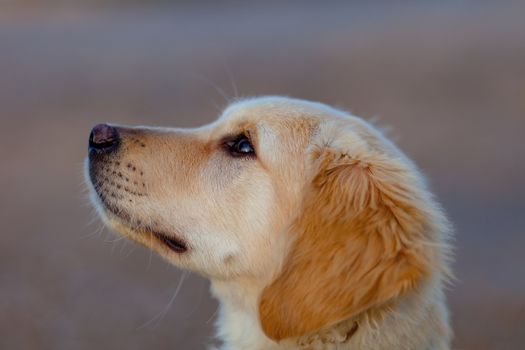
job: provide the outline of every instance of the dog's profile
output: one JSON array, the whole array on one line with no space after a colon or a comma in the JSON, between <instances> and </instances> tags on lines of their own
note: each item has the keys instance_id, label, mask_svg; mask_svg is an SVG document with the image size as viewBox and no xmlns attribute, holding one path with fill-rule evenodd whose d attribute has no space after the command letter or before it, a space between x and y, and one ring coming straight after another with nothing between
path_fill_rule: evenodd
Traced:
<instances>
[{"instance_id":1,"label":"dog's profile","mask_svg":"<svg viewBox=\"0 0 525 350\"><path fill-rule=\"evenodd\" d=\"M449 349L451 334L443 290L449 276L450 232L448 223L412 162L371 125L360 119L322 104L281 97L264 97L239 101L228 107L217 121L198 129L183 129L98 125L91 131L87 172L94 203L105 222L118 232L152 249L177 266L202 274L211 280L212 293L221 302L217 326L223 349L269 350L274 349L415 349L420 350Z\"/></svg>"}]
</instances>

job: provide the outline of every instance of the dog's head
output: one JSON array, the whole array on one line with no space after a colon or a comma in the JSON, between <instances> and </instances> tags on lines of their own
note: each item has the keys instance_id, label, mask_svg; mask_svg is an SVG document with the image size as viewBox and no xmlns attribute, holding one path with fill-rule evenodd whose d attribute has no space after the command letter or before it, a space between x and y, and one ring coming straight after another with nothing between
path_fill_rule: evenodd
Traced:
<instances>
[{"instance_id":1,"label":"dog's head","mask_svg":"<svg viewBox=\"0 0 525 350\"><path fill-rule=\"evenodd\" d=\"M361 120L321 104L276 97L268 97L241 101L230 106L216 122L198 129L180 129L97 125L91 133L87 171L95 203L105 221L118 232L151 248L178 266L221 280L252 277L268 282L260 296L259 314L264 333L275 340L307 334L349 318L378 305L386 305L395 298L411 292L443 266L444 250L439 248L444 239L445 221L426 191L417 172L409 161L373 127Z\"/></svg>"}]
</instances>

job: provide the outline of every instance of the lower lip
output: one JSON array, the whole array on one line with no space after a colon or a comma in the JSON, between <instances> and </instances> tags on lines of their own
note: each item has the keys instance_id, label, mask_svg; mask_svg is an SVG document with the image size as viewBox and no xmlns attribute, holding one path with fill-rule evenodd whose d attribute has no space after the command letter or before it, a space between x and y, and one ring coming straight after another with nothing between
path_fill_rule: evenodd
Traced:
<instances>
[{"instance_id":1,"label":"lower lip","mask_svg":"<svg viewBox=\"0 0 525 350\"><path fill-rule=\"evenodd\" d=\"M155 232L153 232L153 235L166 246L173 251L180 254L185 252L188 250L187 245L183 242L177 239L173 238L161 233Z\"/></svg>"}]
</instances>

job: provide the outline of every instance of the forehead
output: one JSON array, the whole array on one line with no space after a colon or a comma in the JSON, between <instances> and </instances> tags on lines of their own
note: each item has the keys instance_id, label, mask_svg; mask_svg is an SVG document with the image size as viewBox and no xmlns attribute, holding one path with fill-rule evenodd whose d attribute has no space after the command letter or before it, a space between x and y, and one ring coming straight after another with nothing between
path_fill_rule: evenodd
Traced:
<instances>
[{"instance_id":1,"label":"forehead","mask_svg":"<svg viewBox=\"0 0 525 350\"><path fill-rule=\"evenodd\" d=\"M254 131L262 135L270 133L277 134L299 131L307 134L317 127L322 121L331 118L342 116L342 112L333 109L323 104L282 97L266 97L242 100L234 103L227 108L213 125L216 131L220 133L231 133L247 131Z\"/></svg>"},{"instance_id":2,"label":"forehead","mask_svg":"<svg viewBox=\"0 0 525 350\"><path fill-rule=\"evenodd\" d=\"M239 101L232 104L225 110L219 120L225 122L241 122L244 120L249 120L253 122L264 121L275 119L277 121L285 119L289 121L294 119L311 118L322 119L335 114L340 114L336 110L320 103L282 97L264 97L260 98L252 98Z\"/></svg>"}]
</instances>

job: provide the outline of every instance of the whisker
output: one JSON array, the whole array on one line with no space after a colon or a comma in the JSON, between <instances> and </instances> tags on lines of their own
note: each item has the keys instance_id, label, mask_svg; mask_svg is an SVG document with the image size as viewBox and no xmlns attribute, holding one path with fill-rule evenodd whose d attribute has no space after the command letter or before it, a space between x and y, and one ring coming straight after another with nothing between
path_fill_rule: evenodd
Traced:
<instances>
[{"instance_id":1,"label":"whisker","mask_svg":"<svg viewBox=\"0 0 525 350\"><path fill-rule=\"evenodd\" d=\"M137 246L135 245L131 245L131 249L130 250L125 256L125 258L128 258L135 250Z\"/></svg>"},{"instance_id":2,"label":"whisker","mask_svg":"<svg viewBox=\"0 0 525 350\"><path fill-rule=\"evenodd\" d=\"M227 70L228 77L232 86L234 95L234 99L238 99L239 97L238 91L233 74L230 69L226 66L225 67L226 72Z\"/></svg>"},{"instance_id":3,"label":"whisker","mask_svg":"<svg viewBox=\"0 0 525 350\"><path fill-rule=\"evenodd\" d=\"M208 324L213 320L217 313L219 309L219 306L217 306L215 310L208 320L207 319L206 324Z\"/></svg>"},{"instance_id":4,"label":"whisker","mask_svg":"<svg viewBox=\"0 0 525 350\"><path fill-rule=\"evenodd\" d=\"M231 100L223 89L222 89L215 83L211 80L201 75L195 73L191 73L193 74L190 74L193 78L201 81L204 82L214 89L220 96L224 98L226 104L230 104L230 100Z\"/></svg>"},{"instance_id":5,"label":"whisker","mask_svg":"<svg viewBox=\"0 0 525 350\"><path fill-rule=\"evenodd\" d=\"M100 235L103 231L105 227L102 223L99 223L98 228L96 228L93 232L83 235L78 238L81 240L85 239L98 235ZM88 226L90 226L95 221L96 217L94 217Z\"/></svg>"},{"instance_id":6,"label":"whisker","mask_svg":"<svg viewBox=\"0 0 525 350\"><path fill-rule=\"evenodd\" d=\"M152 324L163 319L169 310L176 298L178 294L187 275L187 271L183 271L183 272L175 290L172 297L171 298L165 308L158 313L158 314L148 321L137 328L137 330L143 329L143 328L147 327Z\"/></svg>"},{"instance_id":7,"label":"whisker","mask_svg":"<svg viewBox=\"0 0 525 350\"><path fill-rule=\"evenodd\" d=\"M120 249L119 254L122 256L125 249L128 244L129 241L127 239L122 241L124 242L121 245Z\"/></svg>"},{"instance_id":8,"label":"whisker","mask_svg":"<svg viewBox=\"0 0 525 350\"><path fill-rule=\"evenodd\" d=\"M126 238L123 236L116 236L118 237L111 239L107 239L103 241L106 243L115 243L121 241L122 241Z\"/></svg>"},{"instance_id":9,"label":"whisker","mask_svg":"<svg viewBox=\"0 0 525 350\"><path fill-rule=\"evenodd\" d=\"M199 294L197 300L197 301L192 309L187 315L186 317L189 317L193 315L200 305L202 301L203 293L206 287L206 285L201 281L199 290Z\"/></svg>"},{"instance_id":10,"label":"whisker","mask_svg":"<svg viewBox=\"0 0 525 350\"><path fill-rule=\"evenodd\" d=\"M147 267L147 271L149 271L151 267L152 261L153 250L151 249L149 249L149 258ZM153 247L153 234L150 234L150 246Z\"/></svg>"}]
</instances>

